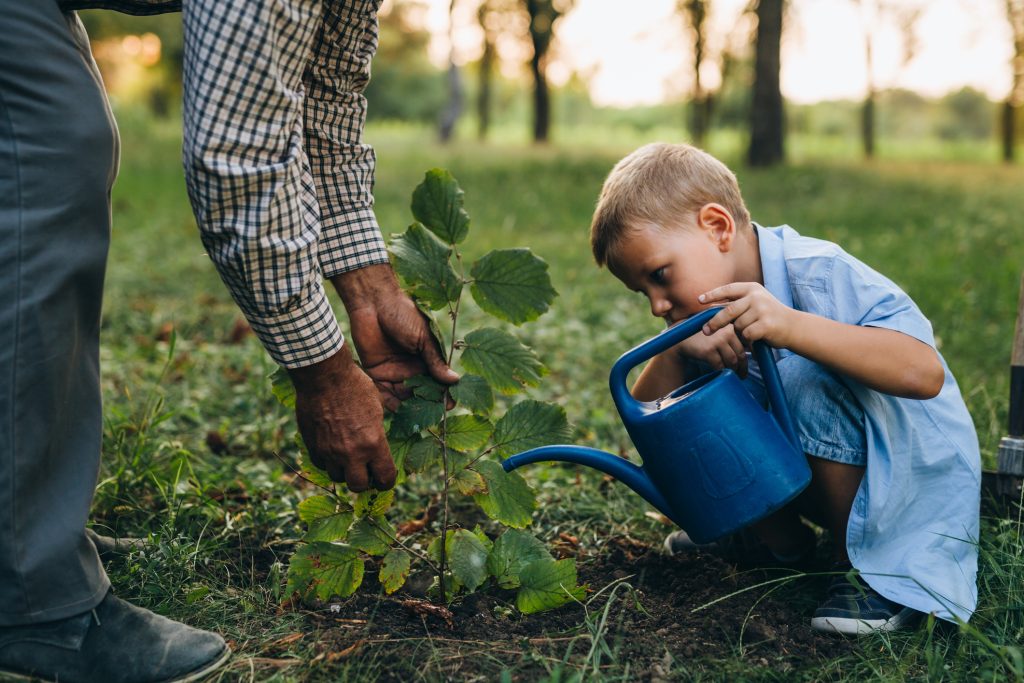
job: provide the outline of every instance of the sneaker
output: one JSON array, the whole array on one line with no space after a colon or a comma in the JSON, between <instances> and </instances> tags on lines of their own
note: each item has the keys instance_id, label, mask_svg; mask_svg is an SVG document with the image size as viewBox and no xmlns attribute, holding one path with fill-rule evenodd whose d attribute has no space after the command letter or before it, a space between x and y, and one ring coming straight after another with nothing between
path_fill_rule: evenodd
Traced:
<instances>
[{"instance_id":1,"label":"sneaker","mask_svg":"<svg viewBox=\"0 0 1024 683\"><path fill-rule=\"evenodd\" d=\"M805 567L811 564L815 555L817 546L817 537L812 529L804 525L806 536L799 552L789 556L783 556L775 553L757 537L756 533L748 527L706 544L695 543L683 529L668 534L663 543L663 549L667 555L687 554L699 551L709 553L728 561L747 566L797 568Z\"/></svg>"},{"instance_id":2,"label":"sneaker","mask_svg":"<svg viewBox=\"0 0 1024 683\"><path fill-rule=\"evenodd\" d=\"M73 617L45 623L0 627L0 679L5 675L66 683L182 683L197 681L224 664L232 652L219 635L190 627L129 604L108 592L103 601L94 609Z\"/></svg>"},{"instance_id":3,"label":"sneaker","mask_svg":"<svg viewBox=\"0 0 1024 683\"><path fill-rule=\"evenodd\" d=\"M862 635L880 631L891 631L909 628L921 617L920 612L898 604L880 595L858 576L849 563L841 563L834 566L835 571L846 571L841 575L833 578L828 588L826 600L817 608L811 621L812 630L824 633L851 635Z\"/></svg>"}]
</instances>

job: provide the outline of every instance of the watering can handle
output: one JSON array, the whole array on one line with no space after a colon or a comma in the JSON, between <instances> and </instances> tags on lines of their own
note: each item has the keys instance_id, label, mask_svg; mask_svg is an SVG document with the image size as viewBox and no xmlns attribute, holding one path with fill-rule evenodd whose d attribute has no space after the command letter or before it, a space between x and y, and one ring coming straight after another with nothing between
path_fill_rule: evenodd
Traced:
<instances>
[{"instance_id":1,"label":"watering can handle","mask_svg":"<svg viewBox=\"0 0 1024 683\"><path fill-rule=\"evenodd\" d=\"M722 307L714 307L703 311L667 329L623 354L613 366L609 380L612 396L621 414L633 413L641 409L641 403L632 397L626 384L628 373L635 367L672 347L700 331L706 323L720 311ZM754 342L753 354L761 370L773 414L789 440L799 451L803 451L788 406L774 357L768 345L762 342Z\"/></svg>"}]
</instances>

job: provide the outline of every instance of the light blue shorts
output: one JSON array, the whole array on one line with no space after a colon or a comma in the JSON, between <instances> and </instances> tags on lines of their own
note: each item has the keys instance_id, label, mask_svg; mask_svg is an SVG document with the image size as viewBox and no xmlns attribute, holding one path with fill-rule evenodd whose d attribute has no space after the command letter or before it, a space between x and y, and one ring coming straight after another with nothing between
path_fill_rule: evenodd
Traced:
<instances>
[{"instance_id":1,"label":"light blue shorts","mask_svg":"<svg viewBox=\"0 0 1024 683\"><path fill-rule=\"evenodd\" d=\"M865 466L867 453L865 420L862 406L850 390L836 374L821 365L796 354L789 354L777 363L785 394L805 453L815 457L856 466ZM766 405L766 394L756 362L749 358L750 373L744 383L754 397Z\"/></svg>"}]
</instances>

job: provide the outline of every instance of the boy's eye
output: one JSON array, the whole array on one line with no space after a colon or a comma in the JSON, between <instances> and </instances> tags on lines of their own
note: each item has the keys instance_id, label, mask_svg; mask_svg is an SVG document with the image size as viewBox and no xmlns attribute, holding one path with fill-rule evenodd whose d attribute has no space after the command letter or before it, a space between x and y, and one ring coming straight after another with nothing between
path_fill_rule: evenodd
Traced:
<instances>
[{"instance_id":1,"label":"boy's eye","mask_svg":"<svg viewBox=\"0 0 1024 683\"><path fill-rule=\"evenodd\" d=\"M663 284L665 280L666 271L666 267L661 267L652 272L650 276L652 281L658 284Z\"/></svg>"}]
</instances>

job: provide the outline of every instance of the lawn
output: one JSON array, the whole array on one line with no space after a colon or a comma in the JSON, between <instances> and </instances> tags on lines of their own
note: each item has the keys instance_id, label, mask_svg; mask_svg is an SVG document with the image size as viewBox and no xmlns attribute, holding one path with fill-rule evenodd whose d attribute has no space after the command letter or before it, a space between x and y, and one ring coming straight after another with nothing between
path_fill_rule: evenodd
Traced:
<instances>
[{"instance_id":1,"label":"lawn","mask_svg":"<svg viewBox=\"0 0 1024 683\"><path fill-rule=\"evenodd\" d=\"M533 529L563 556L574 557L591 590L584 602L526 618L509 609L501 594L467 598L453 605L454 625L412 614L368 577L358 594L332 606L282 607L287 558L304 531L294 508L308 492L283 463L295 460L293 419L271 394L268 375L275 369L246 327L202 249L187 202L179 163L180 127L122 112L122 169L114 194L114 237L108 272L103 330L104 456L93 521L99 528L150 538L149 548L110 563L108 569L118 594L144 606L226 635L237 653L222 680L707 680L1020 679L1024 671L1018 643L1024 635L1018 577L1024 570L1018 524L988 519L982 545L981 607L970 626L960 629L928 623L914 633L849 642L811 635L804 626L824 578L813 576L760 585L779 576L739 571L712 558L664 558L656 549L668 527L637 496L593 472L561 467L536 467L527 474L541 497ZM740 170L738 176L754 219L766 225L789 224L802 233L834 240L905 287L932 321L943 353L960 384L977 427L986 464L991 467L1006 423L1009 355L1024 250L1024 231L1019 222L1024 169L974 161L831 161L803 156L793 165L769 171ZM604 174L630 147L612 137L586 147L537 148L465 142L442 148L411 130L387 125L367 132L378 153L377 210L385 235L402 232L410 222L409 195L428 167L446 167L461 181L472 222L472 251L526 245L547 261L558 296L551 312L515 332L536 351L551 371L529 396L562 404L581 444L633 454L607 391L607 373L617 355L660 329L644 302L591 263L587 235L590 213ZM415 518L427 503L413 480L396 497L400 514Z\"/></svg>"}]
</instances>

